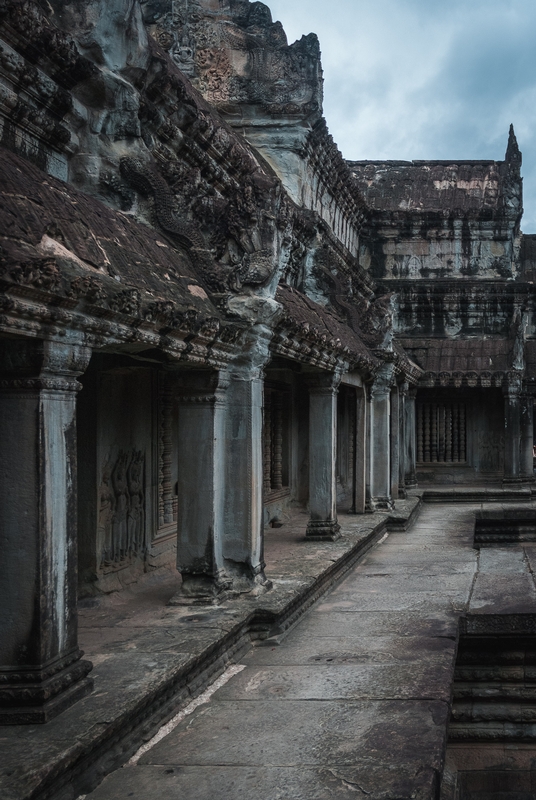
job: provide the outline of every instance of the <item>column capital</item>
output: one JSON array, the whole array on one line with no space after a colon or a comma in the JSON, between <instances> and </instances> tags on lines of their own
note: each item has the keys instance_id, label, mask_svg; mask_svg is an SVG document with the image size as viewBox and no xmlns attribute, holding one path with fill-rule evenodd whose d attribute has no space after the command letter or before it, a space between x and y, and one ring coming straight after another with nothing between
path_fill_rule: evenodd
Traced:
<instances>
[{"instance_id":1,"label":"column capital","mask_svg":"<svg viewBox=\"0 0 536 800\"><path fill-rule=\"evenodd\" d=\"M523 390L523 383L524 373L509 372L503 385L503 394L508 397L516 397L520 396Z\"/></svg>"},{"instance_id":2,"label":"column capital","mask_svg":"<svg viewBox=\"0 0 536 800\"><path fill-rule=\"evenodd\" d=\"M20 391L25 392L37 392L43 390L63 392L76 392L82 387L76 378L87 370L91 356L91 349L84 346L46 340L4 340L0 342L0 390L6 392Z\"/></svg>"},{"instance_id":3,"label":"column capital","mask_svg":"<svg viewBox=\"0 0 536 800\"><path fill-rule=\"evenodd\" d=\"M370 392L372 397L379 395L384 395L389 394L394 384L395 376L394 366L391 364L383 364L376 374L370 388Z\"/></svg>"},{"instance_id":4,"label":"column capital","mask_svg":"<svg viewBox=\"0 0 536 800\"><path fill-rule=\"evenodd\" d=\"M222 371L200 371L183 371L173 383L171 391L179 404L184 405L202 405L220 403L224 401L225 392L229 385L230 381L229 375Z\"/></svg>"},{"instance_id":5,"label":"column capital","mask_svg":"<svg viewBox=\"0 0 536 800\"><path fill-rule=\"evenodd\" d=\"M337 392L341 382L342 374L338 372L333 373L323 372L307 373L304 376L305 382L308 387L310 392L316 394L334 394Z\"/></svg>"},{"instance_id":6,"label":"column capital","mask_svg":"<svg viewBox=\"0 0 536 800\"><path fill-rule=\"evenodd\" d=\"M402 381L402 382L398 384L398 388L400 396L404 398L408 397L410 392L410 386L408 382L406 381Z\"/></svg>"}]
</instances>

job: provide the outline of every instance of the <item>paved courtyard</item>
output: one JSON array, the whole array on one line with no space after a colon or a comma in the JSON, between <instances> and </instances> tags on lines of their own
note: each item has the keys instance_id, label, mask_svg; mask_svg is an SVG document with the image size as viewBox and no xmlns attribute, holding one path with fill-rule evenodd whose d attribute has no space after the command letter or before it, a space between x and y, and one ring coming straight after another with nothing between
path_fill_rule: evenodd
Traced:
<instances>
[{"instance_id":1,"label":"paved courtyard","mask_svg":"<svg viewBox=\"0 0 536 800\"><path fill-rule=\"evenodd\" d=\"M276 646L256 647L239 661L244 668L131 765L112 773L88 798L92 800L178 800L236 799L257 796L267 800L324 800L328 798L434 798L443 767L459 617L466 611L481 614L536 612L536 592L532 573L534 545L477 551L472 548L475 505L425 504L417 522L407 533L393 533L381 543Z\"/></svg>"}]
</instances>

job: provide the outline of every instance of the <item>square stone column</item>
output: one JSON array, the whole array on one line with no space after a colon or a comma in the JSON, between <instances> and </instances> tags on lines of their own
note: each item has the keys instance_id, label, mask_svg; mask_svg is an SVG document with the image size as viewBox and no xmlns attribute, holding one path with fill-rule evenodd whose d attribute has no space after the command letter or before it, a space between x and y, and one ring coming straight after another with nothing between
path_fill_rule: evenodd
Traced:
<instances>
[{"instance_id":1,"label":"square stone column","mask_svg":"<svg viewBox=\"0 0 536 800\"><path fill-rule=\"evenodd\" d=\"M1 542L0 577L1 614L0 619L0 722L4 724L44 723L92 690L92 681L87 676L93 665L82 660L77 641L77 567L76 394L81 387L75 378L87 368L91 353L89 348L49 341L2 340L0 344L0 533Z\"/></svg>"},{"instance_id":2,"label":"square stone column","mask_svg":"<svg viewBox=\"0 0 536 800\"><path fill-rule=\"evenodd\" d=\"M354 506L353 511L356 513L364 513L366 509L367 442L367 402L366 393L364 387L356 390L357 397L356 402L356 440L354 473L355 477L354 494Z\"/></svg>"},{"instance_id":3,"label":"square stone column","mask_svg":"<svg viewBox=\"0 0 536 800\"><path fill-rule=\"evenodd\" d=\"M399 451L398 474L398 497L403 500L407 495L405 484L406 462L406 406L408 398L409 387L407 382L403 382L398 385L399 408Z\"/></svg>"},{"instance_id":4,"label":"square stone column","mask_svg":"<svg viewBox=\"0 0 536 800\"><path fill-rule=\"evenodd\" d=\"M336 459L337 433L337 392L341 377L336 373L310 375L307 378L309 393L309 502L310 518L306 533L306 537L318 540L334 540L340 537L340 527L337 522Z\"/></svg>"},{"instance_id":5,"label":"square stone column","mask_svg":"<svg viewBox=\"0 0 536 800\"><path fill-rule=\"evenodd\" d=\"M370 391L371 397L371 492L370 505L372 510L388 510L393 508L393 501L391 487L391 391L394 377L392 364L386 364L381 369L375 379Z\"/></svg>"},{"instance_id":6,"label":"square stone column","mask_svg":"<svg viewBox=\"0 0 536 800\"><path fill-rule=\"evenodd\" d=\"M231 583L224 570L222 552L225 490L223 469L225 433L225 393L227 383L218 372L186 372L177 382L175 389L178 406L178 512L177 535L177 567L182 577L181 591L171 599L170 605L195 604L215 604L226 597Z\"/></svg>"},{"instance_id":7,"label":"square stone column","mask_svg":"<svg viewBox=\"0 0 536 800\"><path fill-rule=\"evenodd\" d=\"M504 483L518 483L522 480L521 476L520 461L521 423L521 377L515 376L510 376L506 385L503 389L505 404L504 479Z\"/></svg>"},{"instance_id":8,"label":"square stone column","mask_svg":"<svg viewBox=\"0 0 536 800\"><path fill-rule=\"evenodd\" d=\"M396 385L391 388L390 403L391 401L390 416L391 420L390 429L390 458L391 480L391 495L393 501L399 497L399 475L401 458L400 447L401 442L400 433L400 413L401 405L398 386Z\"/></svg>"},{"instance_id":9,"label":"square stone column","mask_svg":"<svg viewBox=\"0 0 536 800\"><path fill-rule=\"evenodd\" d=\"M520 474L524 481L534 482L533 457L534 435L534 401L532 395L525 391L521 394L520 401Z\"/></svg>"},{"instance_id":10,"label":"square stone column","mask_svg":"<svg viewBox=\"0 0 536 800\"><path fill-rule=\"evenodd\" d=\"M416 463L416 456L417 452L416 443L416 399L417 391L416 387L409 387L405 402L404 416L405 422L404 429L404 480L406 489L417 488Z\"/></svg>"},{"instance_id":11,"label":"square stone column","mask_svg":"<svg viewBox=\"0 0 536 800\"><path fill-rule=\"evenodd\" d=\"M264 380L263 369L268 353L259 353L254 350L238 361L227 372L227 384L225 404L224 451L220 466L225 484L225 494L223 519L224 529L222 549L224 569L231 582L233 593L262 593L273 586L264 576L263 499L263 422Z\"/></svg>"}]
</instances>

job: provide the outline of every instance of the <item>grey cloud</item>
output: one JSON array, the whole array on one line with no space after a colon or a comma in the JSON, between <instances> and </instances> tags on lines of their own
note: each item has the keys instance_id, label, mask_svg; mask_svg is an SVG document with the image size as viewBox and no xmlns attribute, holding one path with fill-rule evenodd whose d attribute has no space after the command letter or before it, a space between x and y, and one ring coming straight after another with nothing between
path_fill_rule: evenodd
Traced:
<instances>
[{"instance_id":1,"label":"grey cloud","mask_svg":"<svg viewBox=\"0 0 536 800\"><path fill-rule=\"evenodd\" d=\"M325 75L325 113L332 132L345 157L358 159L467 158L503 158L510 121L514 123L524 158L525 215L522 229L536 233L536 8L531 0L330 0L273 0L269 2L274 18L282 20L291 41L313 30L320 37Z\"/></svg>"}]
</instances>

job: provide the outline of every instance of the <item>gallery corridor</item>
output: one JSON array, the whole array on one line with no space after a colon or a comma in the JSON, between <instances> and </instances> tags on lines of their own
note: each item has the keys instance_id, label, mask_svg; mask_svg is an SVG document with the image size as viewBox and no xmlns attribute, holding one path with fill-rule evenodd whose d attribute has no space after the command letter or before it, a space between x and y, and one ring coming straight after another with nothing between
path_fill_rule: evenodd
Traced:
<instances>
[{"instance_id":1,"label":"gallery corridor","mask_svg":"<svg viewBox=\"0 0 536 800\"><path fill-rule=\"evenodd\" d=\"M460 616L467 612L480 615L536 613L536 593L532 574L534 545L473 550L474 505L425 505L416 524L406 533L392 534L381 543L275 647L255 647L235 666L227 682L157 742L150 743L126 766L107 777L87 800L174 800L178 798L234 800L259 796L266 800L320 800L361 797L435 798L443 768Z\"/></svg>"}]
</instances>

